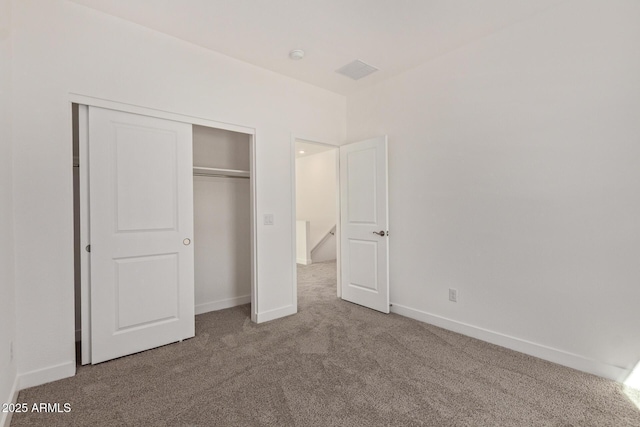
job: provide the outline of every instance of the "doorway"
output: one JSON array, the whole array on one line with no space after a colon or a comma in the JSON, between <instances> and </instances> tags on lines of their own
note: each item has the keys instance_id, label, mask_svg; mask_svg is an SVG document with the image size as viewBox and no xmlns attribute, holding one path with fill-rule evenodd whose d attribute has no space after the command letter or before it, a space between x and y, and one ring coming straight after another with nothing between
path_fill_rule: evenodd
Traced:
<instances>
[{"instance_id":1,"label":"doorway","mask_svg":"<svg viewBox=\"0 0 640 427\"><path fill-rule=\"evenodd\" d=\"M323 263L325 269L337 270L339 255L339 240L338 236L339 218L338 147L331 145L300 139L294 139L295 167L295 256L297 269L304 269L313 264ZM340 296L340 288L336 283L336 294Z\"/></svg>"},{"instance_id":2,"label":"doorway","mask_svg":"<svg viewBox=\"0 0 640 427\"><path fill-rule=\"evenodd\" d=\"M293 190L294 208L292 226L294 262L294 283L299 284L297 269L314 262L313 257L314 243L311 222L307 217L323 207L332 206L329 196L324 203L318 201L321 192L317 188L329 182L334 183L335 221L336 294L339 298L385 313L389 313L389 254L387 136L383 135L365 140L345 144L338 147L306 140L292 138L292 149L294 186ZM307 164L302 160L308 153L310 158L320 155L328 151L326 163L322 166ZM310 199L313 208L308 211L298 210L299 199ZM312 176L313 185L305 186L300 178L308 173ZM318 178L323 170L334 170L333 177ZM308 244L300 244L306 235ZM320 241L325 237L320 234Z\"/></svg>"}]
</instances>

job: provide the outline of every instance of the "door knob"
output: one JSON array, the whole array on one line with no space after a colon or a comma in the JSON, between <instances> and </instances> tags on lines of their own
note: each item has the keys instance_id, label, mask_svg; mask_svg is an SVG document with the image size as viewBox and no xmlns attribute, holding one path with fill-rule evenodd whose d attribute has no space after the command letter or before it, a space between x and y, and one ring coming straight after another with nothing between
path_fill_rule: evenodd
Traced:
<instances>
[{"instance_id":1,"label":"door knob","mask_svg":"<svg viewBox=\"0 0 640 427\"><path fill-rule=\"evenodd\" d=\"M376 234L383 237L386 235L385 232L386 231L375 232L374 230L373 234Z\"/></svg>"},{"instance_id":2,"label":"door knob","mask_svg":"<svg viewBox=\"0 0 640 427\"><path fill-rule=\"evenodd\" d=\"M189 245L191 242L192 241L188 238L186 238L183 240L183 244L185 245Z\"/></svg>"}]
</instances>

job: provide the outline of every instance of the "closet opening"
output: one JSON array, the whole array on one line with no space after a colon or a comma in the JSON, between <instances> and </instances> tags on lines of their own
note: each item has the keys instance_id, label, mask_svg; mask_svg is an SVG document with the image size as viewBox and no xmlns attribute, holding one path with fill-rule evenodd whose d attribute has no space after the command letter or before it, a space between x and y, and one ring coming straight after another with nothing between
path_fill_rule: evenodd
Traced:
<instances>
[{"instance_id":1,"label":"closet opening","mask_svg":"<svg viewBox=\"0 0 640 427\"><path fill-rule=\"evenodd\" d=\"M74 219L74 275L76 358L77 364L96 363L193 337L193 326L176 333L170 324L190 317L192 326L196 315L247 304L251 318L255 321L256 286L255 225L254 135L252 129L229 125L198 119L188 122L185 117L136 107L116 109L113 104L92 106L72 102L73 207ZM122 254L121 248L127 245L137 251L140 241L154 241L157 236L175 246L154 251L154 242L146 252ZM98 355L98 347L120 347L119 354ZM115 297L97 298L98 290L113 287ZM101 277L98 268L99 255L102 271L116 271L114 276ZM114 255L103 253L110 244L114 249ZM102 194L105 188L114 193L106 197ZM103 199L100 205L92 205L99 196ZM157 337L163 334L168 337L163 343ZM100 181L108 184L100 188L94 185ZM193 302L185 311L184 301ZM126 334L132 336L124 342L121 337ZM91 197L92 188L97 196Z\"/></svg>"},{"instance_id":2,"label":"closet opening","mask_svg":"<svg viewBox=\"0 0 640 427\"><path fill-rule=\"evenodd\" d=\"M195 315L251 303L251 244L250 149L251 135L225 130L193 125L193 161L194 171L193 186L194 206L195 298Z\"/></svg>"},{"instance_id":3,"label":"closet opening","mask_svg":"<svg viewBox=\"0 0 640 427\"><path fill-rule=\"evenodd\" d=\"M336 293L340 297L339 275L337 274L339 254L339 217L338 147L295 138L294 142L295 166L295 213L296 223L295 230L296 268L300 274L316 276L321 270L323 277L336 277ZM313 269L320 269L316 273Z\"/></svg>"}]
</instances>

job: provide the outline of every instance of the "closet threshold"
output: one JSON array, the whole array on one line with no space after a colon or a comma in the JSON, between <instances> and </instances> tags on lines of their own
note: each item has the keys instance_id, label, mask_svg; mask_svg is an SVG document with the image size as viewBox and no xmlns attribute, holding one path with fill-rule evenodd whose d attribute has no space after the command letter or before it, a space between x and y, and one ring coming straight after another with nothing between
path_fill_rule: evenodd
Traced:
<instances>
[{"instance_id":1,"label":"closet threshold","mask_svg":"<svg viewBox=\"0 0 640 427\"><path fill-rule=\"evenodd\" d=\"M194 176L205 176L222 177L245 178L250 178L250 171L242 170L228 169L216 168L193 166L193 172Z\"/></svg>"}]
</instances>

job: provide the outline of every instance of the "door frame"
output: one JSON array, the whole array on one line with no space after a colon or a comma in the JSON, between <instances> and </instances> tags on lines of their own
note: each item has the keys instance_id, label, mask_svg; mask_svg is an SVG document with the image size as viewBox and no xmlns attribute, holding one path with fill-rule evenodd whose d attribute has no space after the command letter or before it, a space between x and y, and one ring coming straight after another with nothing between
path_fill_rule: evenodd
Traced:
<instances>
[{"instance_id":1,"label":"door frame","mask_svg":"<svg viewBox=\"0 0 640 427\"><path fill-rule=\"evenodd\" d=\"M234 124L146 107L74 93L69 93L68 101L70 112L73 104L103 108L152 117L236 132L250 135L250 169L251 173L250 186L250 220L251 228L250 232L251 244L251 322L257 322L258 293L257 260L257 201L256 146L256 129L252 127ZM81 234L80 244L81 258L81 283L81 306L82 318L81 322L82 338L84 342L90 327L90 305L85 307L85 301L90 292L90 286L87 267L89 260L88 255L82 249L84 245L82 235L86 235L89 218L88 205L88 176L86 167L80 169L79 195L85 198L80 200L80 212ZM88 129L82 128L89 123L83 125L82 121L85 118L81 112L79 119L81 153L88 153ZM80 158L81 162L87 164L84 158ZM75 359L75 348L73 352Z\"/></svg>"},{"instance_id":2,"label":"door frame","mask_svg":"<svg viewBox=\"0 0 640 427\"><path fill-rule=\"evenodd\" d=\"M290 140L291 166L291 171L292 183L291 187L292 203L292 219L291 223L292 233L292 258L293 266L292 271L293 289L293 299L296 303L296 312L297 310L297 270L296 247L296 208L297 204L296 193L297 182L296 171L296 141L300 140L309 143L329 147L335 150L336 180L335 179L336 189L336 253L337 287L336 294L338 298L341 298L341 242L340 238L341 234L340 213L341 209L340 200L340 145L335 143L322 142L316 139L297 135L292 133Z\"/></svg>"}]
</instances>

